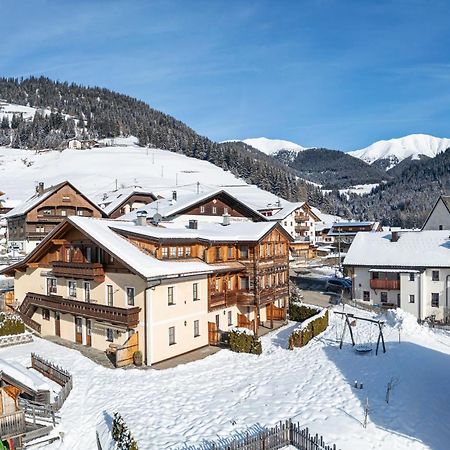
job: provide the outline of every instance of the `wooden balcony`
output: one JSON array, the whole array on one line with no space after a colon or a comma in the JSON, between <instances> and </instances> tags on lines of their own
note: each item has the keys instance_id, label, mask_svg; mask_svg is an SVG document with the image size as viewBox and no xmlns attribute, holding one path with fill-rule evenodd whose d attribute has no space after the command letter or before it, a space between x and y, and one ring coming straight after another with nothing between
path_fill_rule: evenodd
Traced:
<instances>
[{"instance_id":1,"label":"wooden balcony","mask_svg":"<svg viewBox=\"0 0 450 450\"><path fill-rule=\"evenodd\" d=\"M308 220L308 216L304 214L299 214L295 216L295 221L299 223L299 222L303 222Z\"/></svg>"},{"instance_id":2,"label":"wooden balcony","mask_svg":"<svg viewBox=\"0 0 450 450\"><path fill-rule=\"evenodd\" d=\"M309 226L303 225L297 225L296 227L295 225L295 230L297 233L304 232L309 230Z\"/></svg>"},{"instance_id":3,"label":"wooden balcony","mask_svg":"<svg viewBox=\"0 0 450 450\"><path fill-rule=\"evenodd\" d=\"M23 411L18 411L13 413L0 416L0 435L2 439L6 439L16 437L21 435L25 433L26 431L25 416Z\"/></svg>"},{"instance_id":4,"label":"wooden balcony","mask_svg":"<svg viewBox=\"0 0 450 450\"><path fill-rule=\"evenodd\" d=\"M100 263L91 263L71 262L55 261L51 263L52 267L52 272L55 277L73 278L76 279L92 280L96 282L104 282L105 276L103 265Z\"/></svg>"},{"instance_id":5,"label":"wooden balcony","mask_svg":"<svg viewBox=\"0 0 450 450\"><path fill-rule=\"evenodd\" d=\"M277 287L268 287L261 290L259 296L260 300L260 304L265 304L281 298L287 297L289 292L288 286L279 286Z\"/></svg>"},{"instance_id":6,"label":"wooden balcony","mask_svg":"<svg viewBox=\"0 0 450 450\"><path fill-rule=\"evenodd\" d=\"M384 279L371 279L370 282L370 288L375 290L379 289L388 290L400 290L400 280Z\"/></svg>"},{"instance_id":7,"label":"wooden balcony","mask_svg":"<svg viewBox=\"0 0 450 450\"><path fill-rule=\"evenodd\" d=\"M60 296L39 294L35 293L27 293L23 303L27 302L28 310L23 312L28 312L30 307L39 307L61 312L66 314L93 319L100 321L104 321L130 328L134 328L138 325L140 308L138 307L126 308L122 308L104 305L96 303L90 303L74 300L64 298Z\"/></svg>"}]
</instances>

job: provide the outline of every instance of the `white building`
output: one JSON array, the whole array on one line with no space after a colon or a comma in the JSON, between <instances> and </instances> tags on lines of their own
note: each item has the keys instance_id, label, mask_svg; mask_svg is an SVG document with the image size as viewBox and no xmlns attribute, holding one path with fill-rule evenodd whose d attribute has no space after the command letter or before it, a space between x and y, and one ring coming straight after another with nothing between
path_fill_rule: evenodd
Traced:
<instances>
[{"instance_id":1,"label":"white building","mask_svg":"<svg viewBox=\"0 0 450 450\"><path fill-rule=\"evenodd\" d=\"M422 230L450 230L450 196L441 195L435 204L424 224Z\"/></svg>"},{"instance_id":2,"label":"white building","mask_svg":"<svg viewBox=\"0 0 450 450\"><path fill-rule=\"evenodd\" d=\"M352 298L357 301L374 305L391 304L397 306L414 315L420 320L433 316L438 320L449 318L450 298L450 239L448 231L418 231L416 232L394 232L358 233L349 249L344 261L344 265L349 271L353 281Z\"/></svg>"}]
</instances>

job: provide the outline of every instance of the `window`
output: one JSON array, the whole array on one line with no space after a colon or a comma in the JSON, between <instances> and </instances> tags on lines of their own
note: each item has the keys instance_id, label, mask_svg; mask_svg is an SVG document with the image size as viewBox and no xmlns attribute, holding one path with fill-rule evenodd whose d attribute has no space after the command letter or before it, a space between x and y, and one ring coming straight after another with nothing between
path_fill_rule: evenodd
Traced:
<instances>
[{"instance_id":1,"label":"window","mask_svg":"<svg viewBox=\"0 0 450 450\"><path fill-rule=\"evenodd\" d=\"M172 345L176 344L175 337L175 327L169 327L169 345Z\"/></svg>"},{"instance_id":2,"label":"window","mask_svg":"<svg viewBox=\"0 0 450 450\"><path fill-rule=\"evenodd\" d=\"M114 295L113 286L111 285L107 285L107 305L109 306L113 306L114 302Z\"/></svg>"},{"instance_id":3,"label":"window","mask_svg":"<svg viewBox=\"0 0 450 450\"><path fill-rule=\"evenodd\" d=\"M77 294L76 289L77 291L77 286L76 281L72 280L69 280L68 283L68 293L69 297L74 298L76 298Z\"/></svg>"},{"instance_id":4,"label":"window","mask_svg":"<svg viewBox=\"0 0 450 450\"><path fill-rule=\"evenodd\" d=\"M409 297L409 303L415 303L415 296L414 294L410 294Z\"/></svg>"},{"instance_id":5,"label":"window","mask_svg":"<svg viewBox=\"0 0 450 450\"><path fill-rule=\"evenodd\" d=\"M178 257L183 257L184 253L184 251L183 247L178 247L177 254L178 252Z\"/></svg>"},{"instance_id":6,"label":"window","mask_svg":"<svg viewBox=\"0 0 450 450\"><path fill-rule=\"evenodd\" d=\"M212 209L212 213L215 214L217 213L217 207L213 206Z\"/></svg>"},{"instance_id":7,"label":"window","mask_svg":"<svg viewBox=\"0 0 450 450\"><path fill-rule=\"evenodd\" d=\"M90 247L86 247L85 252L85 254L87 262L91 263L92 261L92 248Z\"/></svg>"},{"instance_id":8,"label":"window","mask_svg":"<svg viewBox=\"0 0 450 450\"><path fill-rule=\"evenodd\" d=\"M57 293L57 282L56 278L47 278L47 295L56 295Z\"/></svg>"},{"instance_id":9,"label":"window","mask_svg":"<svg viewBox=\"0 0 450 450\"><path fill-rule=\"evenodd\" d=\"M77 215L79 216L83 216L83 210L79 209L77 211Z\"/></svg>"},{"instance_id":10,"label":"window","mask_svg":"<svg viewBox=\"0 0 450 450\"><path fill-rule=\"evenodd\" d=\"M372 272L372 279L379 279L379 273L377 272Z\"/></svg>"},{"instance_id":11,"label":"window","mask_svg":"<svg viewBox=\"0 0 450 450\"><path fill-rule=\"evenodd\" d=\"M61 210L61 216L67 216L67 211L65 210Z\"/></svg>"},{"instance_id":12,"label":"window","mask_svg":"<svg viewBox=\"0 0 450 450\"><path fill-rule=\"evenodd\" d=\"M174 288L172 287L168 287L168 305L175 305L174 298Z\"/></svg>"},{"instance_id":13,"label":"window","mask_svg":"<svg viewBox=\"0 0 450 450\"><path fill-rule=\"evenodd\" d=\"M177 248L175 247L170 247L170 257L172 258L176 257L176 252Z\"/></svg>"},{"instance_id":14,"label":"window","mask_svg":"<svg viewBox=\"0 0 450 450\"><path fill-rule=\"evenodd\" d=\"M387 303L388 299L388 293L386 292L382 292L380 293L381 303Z\"/></svg>"},{"instance_id":15,"label":"window","mask_svg":"<svg viewBox=\"0 0 450 450\"><path fill-rule=\"evenodd\" d=\"M65 261L67 262L71 262L72 250L71 248L66 248L65 253L65 257L66 257Z\"/></svg>"},{"instance_id":16,"label":"window","mask_svg":"<svg viewBox=\"0 0 450 450\"><path fill-rule=\"evenodd\" d=\"M443 230L443 225L439 225L439 230Z\"/></svg>"},{"instance_id":17,"label":"window","mask_svg":"<svg viewBox=\"0 0 450 450\"><path fill-rule=\"evenodd\" d=\"M363 291L363 301L368 302L370 302L370 292L368 291Z\"/></svg>"},{"instance_id":18,"label":"window","mask_svg":"<svg viewBox=\"0 0 450 450\"><path fill-rule=\"evenodd\" d=\"M400 293L397 293L397 306L400 307L401 303L401 297Z\"/></svg>"},{"instance_id":19,"label":"window","mask_svg":"<svg viewBox=\"0 0 450 450\"><path fill-rule=\"evenodd\" d=\"M431 306L434 307L439 307L439 293L432 293L431 296Z\"/></svg>"},{"instance_id":20,"label":"window","mask_svg":"<svg viewBox=\"0 0 450 450\"><path fill-rule=\"evenodd\" d=\"M200 300L198 296L198 283L194 283L193 286L193 301L197 301Z\"/></svg>"},{"instance_id":21,"label":"window","mask_svg":"<svg viewBox=\"0 0 450 450\"><path fill-rule=\"evenodd\" d=\"M249 278L247 277L240 277L240 289L247 290L249 289Z\"/></svg>"},{"instance_id":22,"label":"window","mask_svg":"<svg viewBox=\"0 0 450 450\"><path fill-rule=\"evenodd\" d=\"M134 306L135 302L135 288L133 287L126 287L127 305L130 306Z\"/></svg>"},{"instance_id":23,"label":"window","mask_svg":"<svg viewBox=\"0 0 450 450\"><path fill-rule=\"evenodd\" d=\"M228 259L233 259L234 257L234 248L230 246L228 248Z\"/></svg>"},{"instance_id":24,"label":"window","mask_svg":"<svg viewBox=\"0 0 450 450\"><path fill-rule=\"evenodd\" d=\"M204 213L205 211L205 207L204 206L200 206L200 213Z\"/></svg>"},{"instance_id":25,"label":"window","mask_svg":"<svg viewBox=\"0 0 450 450\"><path fill-rule=\"evenodd\" d=\"M53 212L49 209L45 209L44 211L43 209L43 215L51 215L52 213Z\"/></svg>"},{"instance_id":26,"label":"window","mask_svg":"<svg viewBox=\"0 0 450 450\"><path fill-rule=\"evenodd\" d=\"M249 255L249 251L248 246L244 245L241 245L239 249L240 254L240 258L243 259L247 259Z\"/></svg>"},{"instance_id":27,"label":"window","mask_svg":"<svg viewBox=\"0 0 450 450\"><path fill-rule=\"evenodd\" d=\"M222 260L222 251L221 247L216 247L215 250L215 259L218 260Z\"/></svg>"},{"instance_id":28,"label":"window","mask_svg":"<svg viewBox=\"0 0 450 450\"><path fill-rule=\"evenodd\" d=\"M219 291L220 289L220 280L221 279L217 278L215 280L215 291Z\"/></svg>"},{"instance_id":29,"label":"window","mask_svg":"<svg viewBox=\"0 0 450 450\"><path fill-rule=\"evenodd\" d=\"M109 342L113 342L114 338L114 334L112 329L111 328L107 328L106 331L106 340Z\"/></svg>"},{"instance_id":30,"label":"window","mask_svg":"<svg viewBox=\"0 0 450 450\"><path fill-rule=\"evenodd\" d=\"M439 281L439 271L437 270L433 270L432 273L432 281Z\"/></svg>"},{"instance_id":31,"label":"window","mask_svg":"<svg viewBox=\"0 0 450 450\"><path fill-rule=\"evenodd\" d=\"M224 214L228 214L228 207L224 207L223 212L224 210Z\"/></svg>"},{"instance_id":32,"label":"window","mask_svg":"<svg viewBox=\"0 0 450 450\"><path fill-rule=\"evenodd\" d=\"M191 247L185 247L185 255L186 257L190 257L191 255Z\"/></svg>"},{"instance_id":33,"label":"window","mask_svg":"<svg viewBox=\"0 0 450 450\"><path fill-rule=\"evenodd\" d=\"M42 312L42 316L43 320L50 320L50 311L48 309L44 309L43 307Z\"/></svg>"},{"instance_id":34,"label":"window","mask_svg":"<svg viewBox=\"0 0 450 450\"><path fill-rule=\"evenodd\" d=\"M199 320L194 320L194 337L196 337L200 336L199 327Z\"/></svg>"},{"instance_id":35,"label":"window","mask_svg":"<svg viewBox=\"0 0 450 450\"><path fill-rule=\"evenodd\" d=\"M90 292L91 294L91 287L90 282L84 282L84 299L86 302L90 302L91 297Z\"/></svg>"},{"instance_id":36,"label":"window","mask_svg":"<svg viewBox=\"0 0 450 450\"><path fill-rule=\"evenodd\" d=\"M409 273L409 281L415 281L415 274L413 273Z\"/></svg>"},{"instance_id":37,"label":"window","mask_svg":"<svg viewBox=\"0 0 450 450\"><path fill-rule=\"evenodd\" d=\"M163 258L167 258L168 256L168 249L167 247L163 247L162 250L162 256Z\"/></svg>"},{"instance_id":38,"label":"window","mask_svg":"<svg viewBox=\"0 0 450 450\"><path fill-rule=\"evenodd\" d=\"M62 199L63 202L70 202L70 197L68 196L63 196Z\"/></svg>"},{"instance_id":39,"label":"window","mask_svg":"<svg viewBox=\"0 0 450 450\"><path fill-rule=\"evenodd\" d=\"M233 280L232 276L229 276L227 282L227 289L229 290L233 290Z\"/></svg>"},{"instance_id":40,"label":"window","mask_svg":"<svg viewBox=\"0 0 450 450\"><path fill-rule=\"evenodd\" d=\"M228 311L228 325L231 326L233 325L232 315L232 311Z\"/></svg>"}]
</instances>

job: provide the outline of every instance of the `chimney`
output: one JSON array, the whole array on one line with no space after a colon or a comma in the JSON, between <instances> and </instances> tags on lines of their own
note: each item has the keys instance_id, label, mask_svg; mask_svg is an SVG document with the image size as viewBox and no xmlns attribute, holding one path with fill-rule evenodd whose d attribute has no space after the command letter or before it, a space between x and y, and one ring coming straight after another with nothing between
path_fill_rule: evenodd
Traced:
<instances>
[{"instance_id":1,"label":"chimney","mask_svg":"<svg viewBox=\"0 0 450 450\"><path fill-rule=\"evenodd\" d=\"M397 231L392 231L391 234L391 242L397 242L399 238L399 232Z\"/></svg>"},{"instance_id":2,"label":"chimney","mask_svg":"<svg viewBox=\"0 0 450 450\"><path fill-rule=\"evenodd\" d=\"M177 200L177 191L175 190L173 191L172 192L172 199L175 203Z\"/></svg>"},{"instance_id":3,"label":"chimney","mask_svg":"<svg viewBox=\"0 0 450 450\"><path fill-rule=\"evenodd\" d=\"M222 224L223 226L227 226L230 225L230 215L226 213L224 215L223 213L222 220L223 218Z\"/></svg>"},{"instance_id":4,"label":"chimney","mask_svg":"<svg viewBox=\"0 0 450 450\"><path fill-rule=\"evenodd\" d=\"M141 226L146 226L147 224L147 212L142 210L137 212L136 225Z\"/></svg>"},{"instance_id":5,"label":"chimney","mask_svg":"<svg viewBox=\"0 0 450 450\"><path fill-rule=\"evenodd\" d=\"M36 192L39 196L43 194L44 190L44 182L39 182L37 186L36 187Z\"/></svg>"},{"instance_id":6,"label":"chimney","mask_svg":"<svg viewBox=\"0 0 450 450\"><path fill-rule=\"evenodd\" d=\"M198 229L198 221L196 220L189 220L188 228L191 229Z\"/></svg>"}]
</instances>

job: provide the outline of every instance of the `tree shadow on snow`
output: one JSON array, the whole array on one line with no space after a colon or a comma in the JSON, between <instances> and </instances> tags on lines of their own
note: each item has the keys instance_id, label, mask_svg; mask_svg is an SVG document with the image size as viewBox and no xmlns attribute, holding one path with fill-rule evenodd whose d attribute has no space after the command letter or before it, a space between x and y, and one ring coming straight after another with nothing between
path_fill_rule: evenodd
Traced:
<instances>
[{"instance_id":1,"label":"tree shadow on snow","mask_svg":"<svg viewBox=\"0 0 450 450\"><path fill-rule=\"evenodd\" d=\"M364 417L364 407L367 397L369 401L369 422L389 432L413 440L419 440L434 450L445 450L449 449L450 431L448 424L450 420L450 355L409 342L386 342L387 353L383 354L380 343L379 355L375 356L375 344L371 352L364 354L359 353L348 343L340 350L338 345L326 345L324 350L328 357L340 371L361 403L361 417L355 417L345 412L345 403L340 410L362 424ZM387 386L391 380L394 385L390 392L389 405L386 401ZM363 383L363 389L354 388L354 382ZM361 433L370 431L361 426Z\"/></svg>"},{"instance_id":2,"label":"tree shadow on snow","mask_svg":"<svg viewBox=\"0 0 450 450\"><path fill-rule=\"evenodd\" d=\"M301 324L299 322L295 322L281 329L275 334L270 337L271 341L274 346L279 347L284 349L288 349L288 340L290 336L294 330L299 328Z\"/></svg>"}]
</instances>

